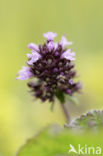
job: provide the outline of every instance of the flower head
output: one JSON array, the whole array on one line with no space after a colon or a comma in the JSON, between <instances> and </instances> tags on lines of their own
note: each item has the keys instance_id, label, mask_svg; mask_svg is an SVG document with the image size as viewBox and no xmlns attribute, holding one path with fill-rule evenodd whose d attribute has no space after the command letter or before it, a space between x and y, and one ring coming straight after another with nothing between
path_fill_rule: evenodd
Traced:
<instances>
[{"instance_id":1,"label":"flower head","mask_svg":"<svg viewBox=\"0 0 103 156\"><path fill-rule=\"evenodd\" d=\"M73 62L75 59L75 54L71 49L67 49L66 46L72 44L72 42L67 41L66 37L64 35L62 38L60 42L58 43L54 43L54 38L58 35L55 33L49 32L42 35L46 38L47 38L47 42L42 45L37 45L33 43L29 44L28 47L28 48L32 49L32 53L31 54L27 54L28 59L27 63L28 67L23 67L23 68L19 73L19 75L17 79L24 80L31 78L37 78L38 81L36 82L29 82L28 85L31 89L34 95L39 98L43 101L49 100L50 101L54 101L54 97L56 96L58 91L62 92L62 94L67 94L71 95L76 92L80 90L81 86L80 86L79 82L75 82L74 83L73 78L75 78L76 73L74 69L74 65Z\"/></svg>"}]
</instances>

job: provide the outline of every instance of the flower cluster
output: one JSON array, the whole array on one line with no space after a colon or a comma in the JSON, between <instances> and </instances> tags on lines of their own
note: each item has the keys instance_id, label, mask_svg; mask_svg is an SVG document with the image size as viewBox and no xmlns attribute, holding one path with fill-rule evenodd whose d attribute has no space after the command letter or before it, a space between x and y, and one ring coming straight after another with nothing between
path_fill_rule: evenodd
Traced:
<instances>
[{"instance_id":1,"label":"flower cluster","mask_svg":"<svg viewBox=\"0 0 103 156\"><path fill-rule=\"evenodd\" d=\"M72 42L68 42L65 36L62 36L61 40L59 43L55 43L54 40L54 38L58 35L55 33L49 32L42 35L48 40L42 45L37 45L33 43L29 44L28 47L29 48L33 51L32 52L31 54L27 54L28 59L27 64L29 66L25 67L23 66L22 70L19 71L19 75L17 78L17 79L24 80L31 78L37 78L37 81L31 82L28 83L29 88L30 87L33 94L35 96L43 101L46 101L47 99L50 101L54 101L54 98L59 90L61 92L64 94L68 94L71 95L75 92L79 91L81 87L79 82L74 82L73 79L76 75L76 73L74 69L74 65L73 62L75 59L75 54L76 53L72 52L72 49L68 49L66 48L67 44L68 46L72 44Z\"/></svg>"}]
</instances>

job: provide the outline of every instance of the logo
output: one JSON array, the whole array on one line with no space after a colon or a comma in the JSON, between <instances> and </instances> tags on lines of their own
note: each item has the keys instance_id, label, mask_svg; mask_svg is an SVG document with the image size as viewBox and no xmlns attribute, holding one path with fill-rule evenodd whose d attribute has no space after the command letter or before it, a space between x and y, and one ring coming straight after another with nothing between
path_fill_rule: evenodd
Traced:
<instances>
[{"instance_id":1,"label":"logo","mask_svg":"<svg viewBox=\"0 0 103 156\"><path fill-rule=\"evenodd\" d=\"M75 147L71 144L69 145L69 149L68 153L71 154L71 153L78 154L83 154L81 155L86 154L93 155L91 154L95 155L93 154L99 155L103 152L102 151L101 147L97 146L98 147L88 146L86 145L82 146L79 144L78 143L77 147Z\"/></svg>"}]
</instances>

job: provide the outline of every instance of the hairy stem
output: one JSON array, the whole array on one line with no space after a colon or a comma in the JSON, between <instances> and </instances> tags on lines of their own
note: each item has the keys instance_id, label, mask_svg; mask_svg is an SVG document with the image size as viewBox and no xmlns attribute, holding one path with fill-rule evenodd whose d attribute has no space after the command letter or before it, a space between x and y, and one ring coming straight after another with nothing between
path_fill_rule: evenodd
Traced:
<instances>
[{"instance_id":1,"label":"hairy stem","mask_svg":"<svg viewBox=\"0 0 103 156\"><path fill-rule=\"evenodd\" d=\"M65 116L67 124L68 123L70 122L70 117L66 107L64 103L61 103L61 106Z\"/></svg>"}]
</instances>

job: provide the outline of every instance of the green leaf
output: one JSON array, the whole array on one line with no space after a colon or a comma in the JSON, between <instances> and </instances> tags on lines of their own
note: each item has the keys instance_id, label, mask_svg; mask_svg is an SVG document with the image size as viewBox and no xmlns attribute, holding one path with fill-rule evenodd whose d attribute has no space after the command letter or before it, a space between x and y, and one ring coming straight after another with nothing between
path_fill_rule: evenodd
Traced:
<instances>
[{"instance_id":1,"label":"green leaf","mask_svg":"<svg viewBox=\"0 0 103 156\"><path fill-rule=\"evenodd\" d=\"M51 102L53 103L49 103L51 104L50 109L53 113L54 107L54 102Z\"/></svg>"},{"instance_id":2,"label":"green leaf","mask_svg":"<svg viewBox=\"0 0 103 156\"><path fill-rule=\"evenodd\" d=\"M95 110L93 111L92 111L80 116L80 117L76 119L68 125L65 126L69 128L70 128L78 130L76 129L96 129L103 128L103 111L97 110L99 111Z\"/></svg>"},{"instance_id":3,"label":"green leaf","mask_svg":"<svg viewBox=\"0 0 103 156\"><path fill-rule=\"evenodd\" d=\"M68 156L77 155L79 154L70 153L68 154L70 147L69 145L72 144L75 148L77 151L78 149L77 147L79 143L82 146L90 146L95 147L100 145L101 149L103 146L103 142L101 138L103 138L103 132L98 128L103 127L103 111L91 111L93 112L89 112L86 114L81 116L77 119L76 119L68 125L65 126L68 128L60 128L59 126L55 125L49 127L42 130L39 134L27 141L27 142L19 151L17 155L18 156ZM91 129L92 131L82 131L85 133L79 133L81 132L81 128L83 130ZM94 129L99 130L100 130L99 133L93 133L95 132ZM76 129L76 133L74 133L73 129ZM95 156L98 154L92 154ZM87 154L85 154L85 156L89 155ZM80 153L79 156L82 156Z\"/></svg>"},{"instance_id":4,"label":"green leaf","mask_svg":"<svg viewBox=\"0 0 103 156\"><path fill-rule=\"evenodd\" d=\"M82 147L83 146L86 144L89 146L97 146L101 145L102 148L103 146L103 142L101 138L103 138L103 133L98 133L100 134L95 133L95 135L92 133L84 133L86 134L80 133L73 133L66 128L67 129L62 128L62 129L56 125L54 126L52 126L45 129L36 136L27 141L27 142L19 151L17 155L18 156L70 156L74 155L71 153L68 154L70 147L69 145L72 144L75 148L77 151L78 149L77 147L79 143ZM79 156L80 156L82 155L80 153ZM74 154L75 155L79 155L78 154ZM85 156L87 156L86 153ZM94 156L96 156L95 153Z\"/></svg>"},{"instance_id":5,"label":"green leaf","mask_svg":"<svg viewBox=\"0 0 103 156\"><path fill-rule=\"evenodd\" d=\"M79 103L76 97L68 95L65 95L65 98L71 102L75 105L77 105L78 107Z\"/></svg>"}]
</instances>

